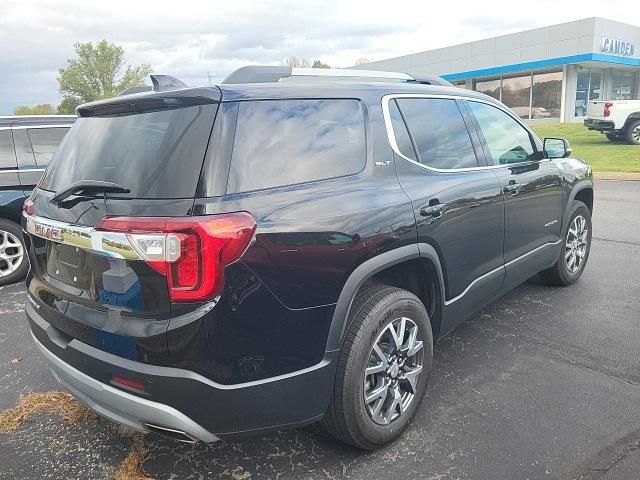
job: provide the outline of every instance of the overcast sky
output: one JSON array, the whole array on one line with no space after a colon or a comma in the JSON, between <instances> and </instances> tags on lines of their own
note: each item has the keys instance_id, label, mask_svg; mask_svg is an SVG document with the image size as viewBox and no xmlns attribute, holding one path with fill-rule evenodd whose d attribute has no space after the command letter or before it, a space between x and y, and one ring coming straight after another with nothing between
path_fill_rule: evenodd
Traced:
<instances>
[{"instance_id":1,"label":"overcast sky","mask_svg":"<svg viewBox=\"0 0 640 480\"><path fill-rule=\"evenodd\" d=\"M16 105L60 102L56 73L73 55L73 43L106 39L124 47L128 64L149 63L155 72L173 75L190 84L207 84L209 71L218 81L235 68L249 64L279 64L290 55L321 60L335 67L351 66L360 58L374 60L446 46L526 29L594 16L640 25L640 9L636 5L637 0L531 0L518 2L511 0L396 1L272 0L215 0L203 1L181 0L168 2L70 0L42 1L20 0L0 0L0 114L11 114Z\"/></svg>"}]
</instances>

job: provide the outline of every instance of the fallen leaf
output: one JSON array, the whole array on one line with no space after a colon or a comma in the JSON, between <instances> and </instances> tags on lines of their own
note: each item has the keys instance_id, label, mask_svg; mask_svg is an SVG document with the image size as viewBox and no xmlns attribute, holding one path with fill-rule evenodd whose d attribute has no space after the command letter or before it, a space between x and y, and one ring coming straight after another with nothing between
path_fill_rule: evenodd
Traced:
<instances>
[{"instance_id":1,"label":"fallen leaf","mask_svg":"<svg viewBox=\"0 0 640 480\"><path fill-rule=\"evenodd\" d=\"M14 359L13 357L10 361L11 364L16 364L22 360L22 358L16 357Z\"/></svg>"}]
</instances>

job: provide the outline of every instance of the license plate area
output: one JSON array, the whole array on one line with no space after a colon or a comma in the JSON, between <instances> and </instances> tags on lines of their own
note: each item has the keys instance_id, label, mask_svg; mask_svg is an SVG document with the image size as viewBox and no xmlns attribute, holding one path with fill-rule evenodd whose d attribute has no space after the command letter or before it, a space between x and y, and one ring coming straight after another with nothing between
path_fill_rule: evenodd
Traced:
<instances>
[{"instance_id":1,"label":"license plate area","mask_svg":"<svg viewBox=\"0 0 640 480\"><path fill-rule=\"evenodd\" d=\"M88 289L91 284L92 273L91 258L85 251L77 247L49 242L47 257L47 272L51 277L64 283L82 289Z\"/></svg>"}]
</instances>

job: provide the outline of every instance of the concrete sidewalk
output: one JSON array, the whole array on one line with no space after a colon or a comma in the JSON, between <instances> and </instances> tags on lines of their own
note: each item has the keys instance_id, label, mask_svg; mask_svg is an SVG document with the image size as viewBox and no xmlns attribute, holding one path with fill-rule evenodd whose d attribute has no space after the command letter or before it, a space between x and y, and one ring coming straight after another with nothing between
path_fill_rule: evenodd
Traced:
<instances>
[{"instance_id":1,"label":"concrete sidewalk","mask_svg":"<svg viewBox=\"0 0 640 480\"><path fill-rule=\"evenodd\" d=\"M593 174L595 180L607 180L630 181L640 181L640 173L616 172L597 172Z\"/></svg>"}]
</instances>

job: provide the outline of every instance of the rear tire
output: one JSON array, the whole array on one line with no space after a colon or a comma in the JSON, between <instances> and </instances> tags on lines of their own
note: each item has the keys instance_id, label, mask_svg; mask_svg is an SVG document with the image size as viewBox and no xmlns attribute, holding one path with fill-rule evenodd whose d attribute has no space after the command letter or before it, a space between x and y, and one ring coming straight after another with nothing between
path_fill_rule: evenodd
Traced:
<instances>
[{"instance_id":1,"label":"rear tire","mask_svg":"<svg viewBox=\"0 0 640 480\"><path fill-rule=\"evenodd\" d=\"M361 449L370 450L381 447L395 440L410 423L416 412L423 396L431 369L433 352L433 338L427 311L419 298L406 290L382 285L373 285L362 290L355 299L348 321L348 328L339 357L333 395L327 412L322 422L324 427L339 440Z\"/></svg>"},{"instance_id":2,"label":"rear tire","mask_svg":"<svg viewBox=\"0 0 640 480\"><path fill-rule=\"evenodd\" d=\"M640 119L629 124L626 129L625 136L627 142L633 145L640 145Z\"/></svg>"},{"instance_id":3,"label":"rear tire","mask_svg":"<svg viewBox=\"0 0 640 480\"><path fill-rule=\"evenodd\" d=\"M29 265L21 227L17 223L4 219L0 219L0 286L2 286L17 282L25 278L29 268Z\"/></svg>"},{"instance_id":4,"label":"rear tire","mask_svg":"<svg viewBox=\"0 0 640 480\"><path fill-rule=\"evenodd\" d=\"M549 269L542 271L539 275L546 284L552 286L565 286L576 282L582 274L587 263L591 245L592 227L590 211L582 201L574 201L570 211L569 220L563 231L561 253L556 263Z\"/></svg>"}]
</instances>

